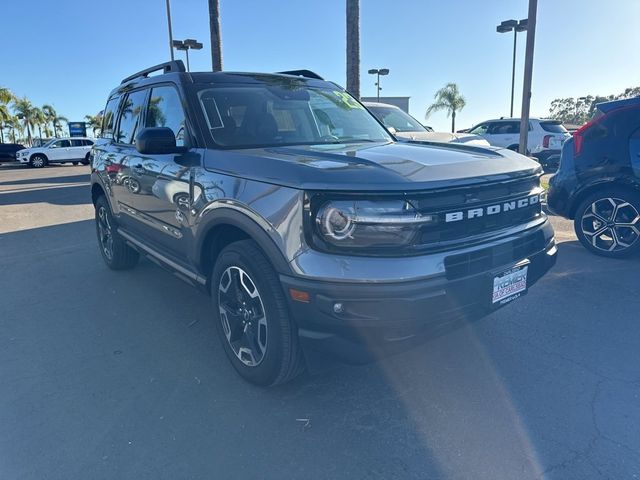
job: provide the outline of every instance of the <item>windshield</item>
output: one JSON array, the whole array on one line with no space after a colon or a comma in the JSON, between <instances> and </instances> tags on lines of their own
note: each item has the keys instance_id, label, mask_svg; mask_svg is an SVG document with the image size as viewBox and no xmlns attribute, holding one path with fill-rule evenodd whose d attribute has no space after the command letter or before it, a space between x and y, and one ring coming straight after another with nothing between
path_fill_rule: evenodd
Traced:
<instances>
[{"instance_id":1,"label":"windshield","mask_svg":"<svg viewBox=\"0 0 640 480\"><path fill-rule=\"evenodd\" d=\"M428 131L424 126L411 116L400 109L395 107L390 107L372 106L368 108L386 127L392 127L398 132Z\"/></svg>"},{"instance_id":2,"label":"windshield","mask_svg":"<svg viewBox=\"0 0 640 480\"><path fill-rule=\"evenodd\" d=\"M329 143L388 142L392 139L381 125L373 118L367 110L347 93L339 89L321 88L311 88L302 83L283 83L229 87L211 87L201 90L198 95L211 135L217 145L230 148L242 148Z\"/></svg>"}]
</instances>

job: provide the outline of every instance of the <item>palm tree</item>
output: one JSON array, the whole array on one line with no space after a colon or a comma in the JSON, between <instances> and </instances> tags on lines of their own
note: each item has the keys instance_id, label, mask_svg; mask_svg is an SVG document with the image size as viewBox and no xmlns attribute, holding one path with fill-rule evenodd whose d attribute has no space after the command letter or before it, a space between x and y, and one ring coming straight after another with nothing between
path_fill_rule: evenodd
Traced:
<instances>
[{"instance_id":1,"label":"palm tree","mask_svg":"<svg viewBox=\"0 0 640 480\"><path fill-rule=\"evenodd\" d=\"M46 126L47 119L45 114L42 109L37 107L33 107L32 112L32 118L36 127L37 125L40 140L42 141L42 126L44 125Z\"/></svg>"},{"instance_id":2,"label":"palm tree","mask_svg":"<svg viewBox=\"0 0 640 480\"><path fill-rule=\"evenodd\" d=\"M12 139L12 143L17 143L16 140L17 139L16 134L16 130L19 126L19 124L18 120L15 116L11 115L10 115L8 119L4 121L4 126L10 130L11 135Z\"/></svg>"},{"instance_id":3,"label":"palm tree","mask_svg":"<svg viewBox=\"0 0 640 480\"><path fill-rule=\"evenodd\" d=\"M209 20L211 44L212 68L213 71L221 71L223 63L222 58L221 30L220 23L220 9L219 0L208 0L209 12Z\"/></svg>"},{"instance_id":4,"label":"palm tree","mask_svg":"<svg viewBox=\"0 0 640 480\"><path fill-rule=\"evenodd\" d=\"M93 132L93 135L96 136L96 131L100 131L102 124L102 112L97 113L99 114L93 115L85 115L85 119L89 125Z\"/></svg>"},{"instance_id":5,"label":"palm tree","mask_svg":"<svg viewBox=\"0 0 640 480\"><path fill-rule=\"evenodd\" d=\"M14 100L14 96L10 90L4 87L0 87L0 143L4 143L4 131L5 125L7 121L11 116L8 106L9 103Z\"/></svg>"},{"instance_id":6,"label":"palm tree","mask_svg":"<svg viewBox=\"0 0 640 480\"><path fill-rule=\"evenodd\" d=\"M432 105L428 107L425 118L428 118L433 112L443 110L447 111L447 117L451 116L452 120L452 133L455 132L455 124L456 114L466 106L466 100L460 93L457 84L453 83L448 83L446 86L437 91L434 97L435 101Z\"/></svg>"},{"instance_id":7,"label":"palm tree","mask_svg":"<svg viewBox=\"0 0 640 480\"><path fill-rule=\"evenodd\" d=\"M27 97L22 97L24 98L14 100L13 105L14 112L15 112L17 117L22 120L26 128L27 132L27 139L30 146L32 144L31 127L33 127L34 122L33 117L33 111L34 107Z\"/></svg>"},{"instance_id":8,"label":"palm tree","mask_svg":"<svg viewBox=\"0 0 640 480\"><path fill-rule=\"evenodd\" d=\"M60 134L62 135L62 126L61 122L68 123L68 119L66 117L62 116L56 116L53 121L54 135L54 136L58 137L58 130L60 130Z\"/></svg>"},{"instance_id":9,"label":"palm tree","mask_svg":"<svg viewBox=\"0 0 640 480\"><path fill-rule=\"evenodd\" d=\"M360 61L359 20L359 0L346 0L346 63L347 91L357 98L360 99L360 75L359 77Z\"/></svg>"}]
</instances>

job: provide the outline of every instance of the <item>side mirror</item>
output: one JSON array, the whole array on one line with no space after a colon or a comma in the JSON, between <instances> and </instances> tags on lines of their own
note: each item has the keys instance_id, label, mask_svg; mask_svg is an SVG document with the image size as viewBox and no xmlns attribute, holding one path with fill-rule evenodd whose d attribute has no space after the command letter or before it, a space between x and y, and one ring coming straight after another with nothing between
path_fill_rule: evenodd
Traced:
<instances>
[{"instance_id":1,"label":"side mirror","mask_svg":"<svg viewBox=\"0 0 640 480\"><path fill-rule=\"evenodd\" d=\"M139 131L135 139L135 144L137 151L143 154L165 154L180 153L186 150L184 147L177 147L173 131L167 127L148 127Z\"/></svg>"}]
</instances>

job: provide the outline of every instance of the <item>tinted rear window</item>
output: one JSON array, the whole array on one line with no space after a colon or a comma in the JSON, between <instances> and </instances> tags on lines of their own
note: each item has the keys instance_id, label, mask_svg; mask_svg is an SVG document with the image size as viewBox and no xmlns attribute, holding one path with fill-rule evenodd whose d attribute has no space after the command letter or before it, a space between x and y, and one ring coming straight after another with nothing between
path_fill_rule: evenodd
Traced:
<instances>
[{"instance_id":1,"label":"tinted rear window","mask_svg":"<svg viewBox=\"0 0 640 480\"><path fill-rule=\"evenodd\" d=\"M568 132L566 128L561 124L563 123L557 122L548 121L546 122L540 122L541 127L546 131L552 133L564 133Z\"/></svg>"}]
</instances>

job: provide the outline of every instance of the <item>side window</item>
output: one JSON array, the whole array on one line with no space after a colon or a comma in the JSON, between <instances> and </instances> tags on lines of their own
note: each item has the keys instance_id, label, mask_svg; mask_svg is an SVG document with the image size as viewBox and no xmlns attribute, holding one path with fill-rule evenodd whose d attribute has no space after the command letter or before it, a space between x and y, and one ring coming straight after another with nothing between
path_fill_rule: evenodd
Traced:
<instances>
[{"instance_id":1,"label":"side window","mask_svg":"<svg viewBox=\"0 0 640 480\"><path fill-rule=\"evenodd\" d=\"M72 139L71 142L71 146L74 147L80 147L84 145L84 140L80 139Z\"/></svg>"},{"instance_id":2,"label":"side window","mask_svg":"<svg viewBox=\"0 0 640 480\"><path fill-rule=\"evenodd\" d=\"M184 146L185 132L185 116L183 107L177 91L174 87L168 86L161 86L152 89L147 112L145 126L148 127L167 127L172 130L176 138L176 146Z\"/></svg>"},{"instance_id":3,"label":"side window","mask_svg":"<svg viewBox=\"0 0 640 480\"><path fill-rule=\"evenodd\" d=\"M51 148L67 148L71 146L71 144L69 140L61 140L54 142L51 146Z\"/></svg>"},{"instance_id":4,"label":"side window","mask_svg":"<svg viewBox=\"0 0 640 480\"><path fill-rule=\"evenodd\" d=\"M117 143L133 144L135 135L139 127L140 116L143 109L148 89L131 92L127 95L122 104L118 123L117 132L114 138Z\"/></svg>"},{"instance_id":5,"label":"side window","mask_svg":"<svg viewBox=\"0 0 640 480\"><path fill-rule=\"evenodd\" d=\"M117 109L120 100L120 96L113 96L108 102L104 110L100 137L105 138L112 139L114 131Z\"/></svg>"}]
</instances>

